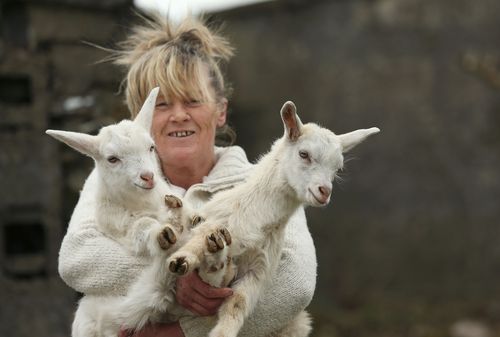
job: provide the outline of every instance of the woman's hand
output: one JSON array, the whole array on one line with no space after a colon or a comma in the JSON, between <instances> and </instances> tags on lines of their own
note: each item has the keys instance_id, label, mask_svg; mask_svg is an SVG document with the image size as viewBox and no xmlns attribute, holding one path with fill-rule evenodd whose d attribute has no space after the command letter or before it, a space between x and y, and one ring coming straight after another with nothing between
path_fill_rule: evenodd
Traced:
<instances>
[{"instance_id":1,"label":"woman's hand","mask_svg":"<svg viewBox=\"0 0 500 337\"><path fill-rule=\"evenodd\" d=\"M120 330L118 337L184 337L184 334L178 322L170 324L160 324L148 325L141 330L133 333L127 330Z\"/></svg>"},{"instance_id":2,"label":"woman's hand","mask_svg":"<svg viewBox=\"0 0 500 337\"><path fill-rule=\"evenodd\" d=\"M197 272L193 272L178 278L176 284L176 298L178 303L188 310L200 316L208 316L216 314L220 306L227 297L232 295L233 292L231 288L219 288L213 287L204 282L199 276ZM120 330L118 337L184 337L184 334L178 322L170 324L159 324L149 325L137 332L133 333L126 330Z\"/></svg>"},{"instance_id":3,"label":"woman's hand","mask_svg":"<svg viewBox=\"0 0 500 337\"><path fill-rule=\"evenodd\" d=\"M216 314L220 306L227 297L232 295L233 292L231 288L219 288L213 287L203 281L199 276L197 272L193 272L178 278L176 282L176 299L179 304L191 312L201 316L208 316Z\"/></svg>"}]
</instances>

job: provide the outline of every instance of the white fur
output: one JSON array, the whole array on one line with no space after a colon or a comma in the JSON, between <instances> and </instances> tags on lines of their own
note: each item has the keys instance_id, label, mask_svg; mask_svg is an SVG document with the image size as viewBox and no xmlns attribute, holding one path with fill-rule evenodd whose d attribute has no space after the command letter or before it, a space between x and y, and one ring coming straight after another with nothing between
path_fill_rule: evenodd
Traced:
<instances>
[{"instance_id":1,"label":"white fur","mask_svg":"<svg viewBox=\"0 0 500 337\"><path fill-rule=\"evenodd\" d=\"M168 272L166 258L185 239L191 213L185 206L168 209L165 204L165 195L170 194L168 186L163 179L150 131L158 89L154 88L134 121L124 120L119 123L102 128L97 136L65 131L47 130L48 134L94 159L99 180L98 187L95 197L97 207L96 218L99 229L108 237L118 242L133 253L150 259L151 263L131 286L126 296L103 296L87 295L80 301L73 324L72 337L116 337L120 328L131 329L139 329L149 322L159 322L180 311L174 307L175 296L173 289L176 276ZM227 261L227 247L211 256L202 267L200 272L209 282L220 286L224 277L231 269ZM179 242L169 242L163 234L167 230L171 230ZM219 266L222 260L225 266L214 272L206 273L214 264ZM173 197L181 205L181 200Z\"/></svg>"},{"instance_id":2,"label":"white fur","mask_svg":"<svg viewBox=\"0 0 500 337\"><path fill-rule=\"evenodd\" d=\"M224 302L219 311L217 324L210 333L209 337L236 337L245 319L253 311L265 284L271 280L279 262L284 238L284 229L289 219L300 206L325 206L329 203L332 187L332 183L337 171L343 167L343 154L372 134L380 131L378 128L359 130L343 135L338 135L313 123L303 125L297 115L295 105L288 101L282 108L281 113L285 128L285 135L274 143L269 153L261 158L246 182L230 190L216 194L211 201L204 206L200 214L207 221L193 230L189 240L169 257L170 269L175 272L181 264L188 271L196 269L206 256L206 237L223 228L228 228L233 241L229 253L233 258L238 270L236 280L232 286L234 294ZM279 333L274 336L304 337L310 333L310 319L306 313L302 312Z\"/></svg>"},{"instance_id":3,"label":"white fur","mask_svg":"<svg viewBox=\"0 0 500 337\"><path fill-rule=\"evenodd\" d=\"M168 213L164 203L164 196L169 193L167 185L163 180L154 148L154 142L149 132L152 118L150 108L154 106L157 90L148 99L135 121L124 120L117 124L103 127L96 136L73 132L54 130L47 130L46 133L94 159L99 182L95 198L97 207L96 212L97 223L101 231L106 235L114 239L137 255L153 256L161 250L158 244L156 235L163 227L160 223L168 219L172 214ZM151 178L145 180L140 176Z\"/></svg>"}]
</instances>

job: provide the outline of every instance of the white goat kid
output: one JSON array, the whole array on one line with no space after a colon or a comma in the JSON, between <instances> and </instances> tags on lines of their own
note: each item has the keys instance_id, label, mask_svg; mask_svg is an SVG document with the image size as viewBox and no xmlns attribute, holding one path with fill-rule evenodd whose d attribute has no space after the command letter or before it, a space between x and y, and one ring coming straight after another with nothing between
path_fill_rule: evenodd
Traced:
<instances>
[{"instance_id":1,"label":"white goat kid","mask_svg":"<svg viewBox=\"0 0 500 337\"><path fill-rule=\"evenodd\" d=\"M80 152L93 158L95 162L96 171L99 180L96 195L96 219L100 230L105 234L114 239L137 255L154 255L163 249L169 248L175 241L175 229L170 225L161 225L175 215L165 207L165 202L173 203L169 206L181 206L180 200L171 196L164 200L165 195L169 194L168 186L163 180L156 155L154 142L150 134L153 112L158 89L154 89L151 93L134 121L124 120L116 124L101 128L97 136L74 132L47 129L46 133Z\"/></svg>"},{"instance_id":2,"label":"white goat kid","mask_svg":"<svg viewBox=\"0 0 500 337\"><path fill-rule=\"evenodd\" d=\"M202 208L199 214L206 221L193 229L189 240L178 250L169 257L169 268L173 273L184 274L198 267L208 253L210 239L219 232L228 230L231 234L232 244L229 248L229 253L238 269L236 280L232 286L234 293L223 304L218 313L218 322L208 336L213 337L236 337L246 318L253 310L261 294L264 285L271 280L279 262L284 238L284 229L289 219L301 205L310 206L324 206L329 203L332 189L332 183L337 171L343 167L343 153L351 149L370 135L379 132L378 128L362 129L338 136L329 130L312 123L303 125L296 113L295 105L291 102L286 102L280 112L285 128L285 135L276 141L268 154L262 157L246 181L232 189L218 194ZM310 331L310 322L306 312L301 312L278 336L307 336Z\"/></svg>"},{"instance_id":3,"label":"white goat kid","mask_svg":"<svg viewBox=\"0 0 500 337\"><path fill-rule=\"evenodd\" d=\"M191 223L189 212L179 198L169 195L170 191L162 176L150 132L156 99L159 89L155 88L151 92L134 121L124 120L117 124L102 128L97 136L65 131L47 130L48 134L94 159L99 180L95 198L97 207L96 212L97 224L103 233L121 244L135 254L150 258L151 263L131 286L126 296L93 296L87 295L81 300L73 322L72 333L73 337L117 336L118 330L124 328L133 330L142 328L147 322L164 320L169 311L174 310L173 304L175 299L173 291L175 276L168 272L166 258L179 244ZM226 262L227 254L226 244L230 239L227 233L225 237L219 238L222 242L220 251L210 257L200 273L214 283L221 278L219 274L230 271L230 265L213 273L206 273L214 265L220 266L219 259Z\"/></svg>"}]
</instances>

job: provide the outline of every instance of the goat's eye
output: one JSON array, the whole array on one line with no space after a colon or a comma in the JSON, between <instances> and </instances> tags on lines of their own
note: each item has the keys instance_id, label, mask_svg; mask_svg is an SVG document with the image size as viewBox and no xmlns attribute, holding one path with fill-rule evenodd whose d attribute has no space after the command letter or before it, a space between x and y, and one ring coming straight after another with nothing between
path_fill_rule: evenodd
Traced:
<instances>
[{"instance_id":1,"label":"goat's eye","mask_svg":"<svg viewBox=\"0 0 500 337\"><path fill-rule=\"evenodd\" d=\"M310 157L309 158L309 154L308 152L304 150L300 150L299 152L299 156L303 159L309 159Z\"/></svg>"},{"instance_id":2,"label":"goat's eye","mask_svg":"<svg viewBox=\"0 0 500 337\"><path fill-rule=\"evenodd\" d=\"M121 160L117 157L115 156L111 156L107 158L107 161L110 163L116 163Z\"/></svg>"},{"instance_id":3,"label":"goat's eye","mask_svg":"<svg viewBox=\"0 0 500 337\"><path fill-rule=\"evenodd\" d=\"M152 145L149 150L151 152L153 152L155 148L155 147L156 146Z\"/></svg>"}]
</instances>

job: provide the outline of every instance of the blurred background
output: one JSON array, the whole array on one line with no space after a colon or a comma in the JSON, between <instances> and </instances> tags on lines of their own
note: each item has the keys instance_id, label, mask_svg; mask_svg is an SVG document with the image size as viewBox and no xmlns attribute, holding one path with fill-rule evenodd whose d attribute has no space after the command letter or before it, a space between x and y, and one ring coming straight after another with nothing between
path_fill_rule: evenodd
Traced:
<instances>
[{"instance_id":1,"label":"blurred background","mask_svg":"<svg viewBox=\"0 0 500 337\"><path fill-rule=\"evenodd\" d=\"M222 0L209 7L190 9L195 14L205 10L215 22L224 22L224 30L238 52L226 71L235 91L230 102L230 122L238 133L237 144L243 146L253 162L283 130L278 111L285 100L293 100L303 121L315 121L339 133L377 125L383 131L352 152L342 174L342 183L335 183L333 201L328 208L307 210L319 262L316 294L309 308L314 318L314 337L395 337L492 337L500 335L500 0L273 0L222 7ZM94 163L43 134L47 127L95 133L102 126L129 116L118 88L123 74L112 64L98 62L107 54L81 41L112 48L136 20L131 9L154 10L158 5L129 0L0 0L0 336L67 336L78 296L59 279L57 272L57 253L80 188Z\"/></svg>"}]
</instances>

